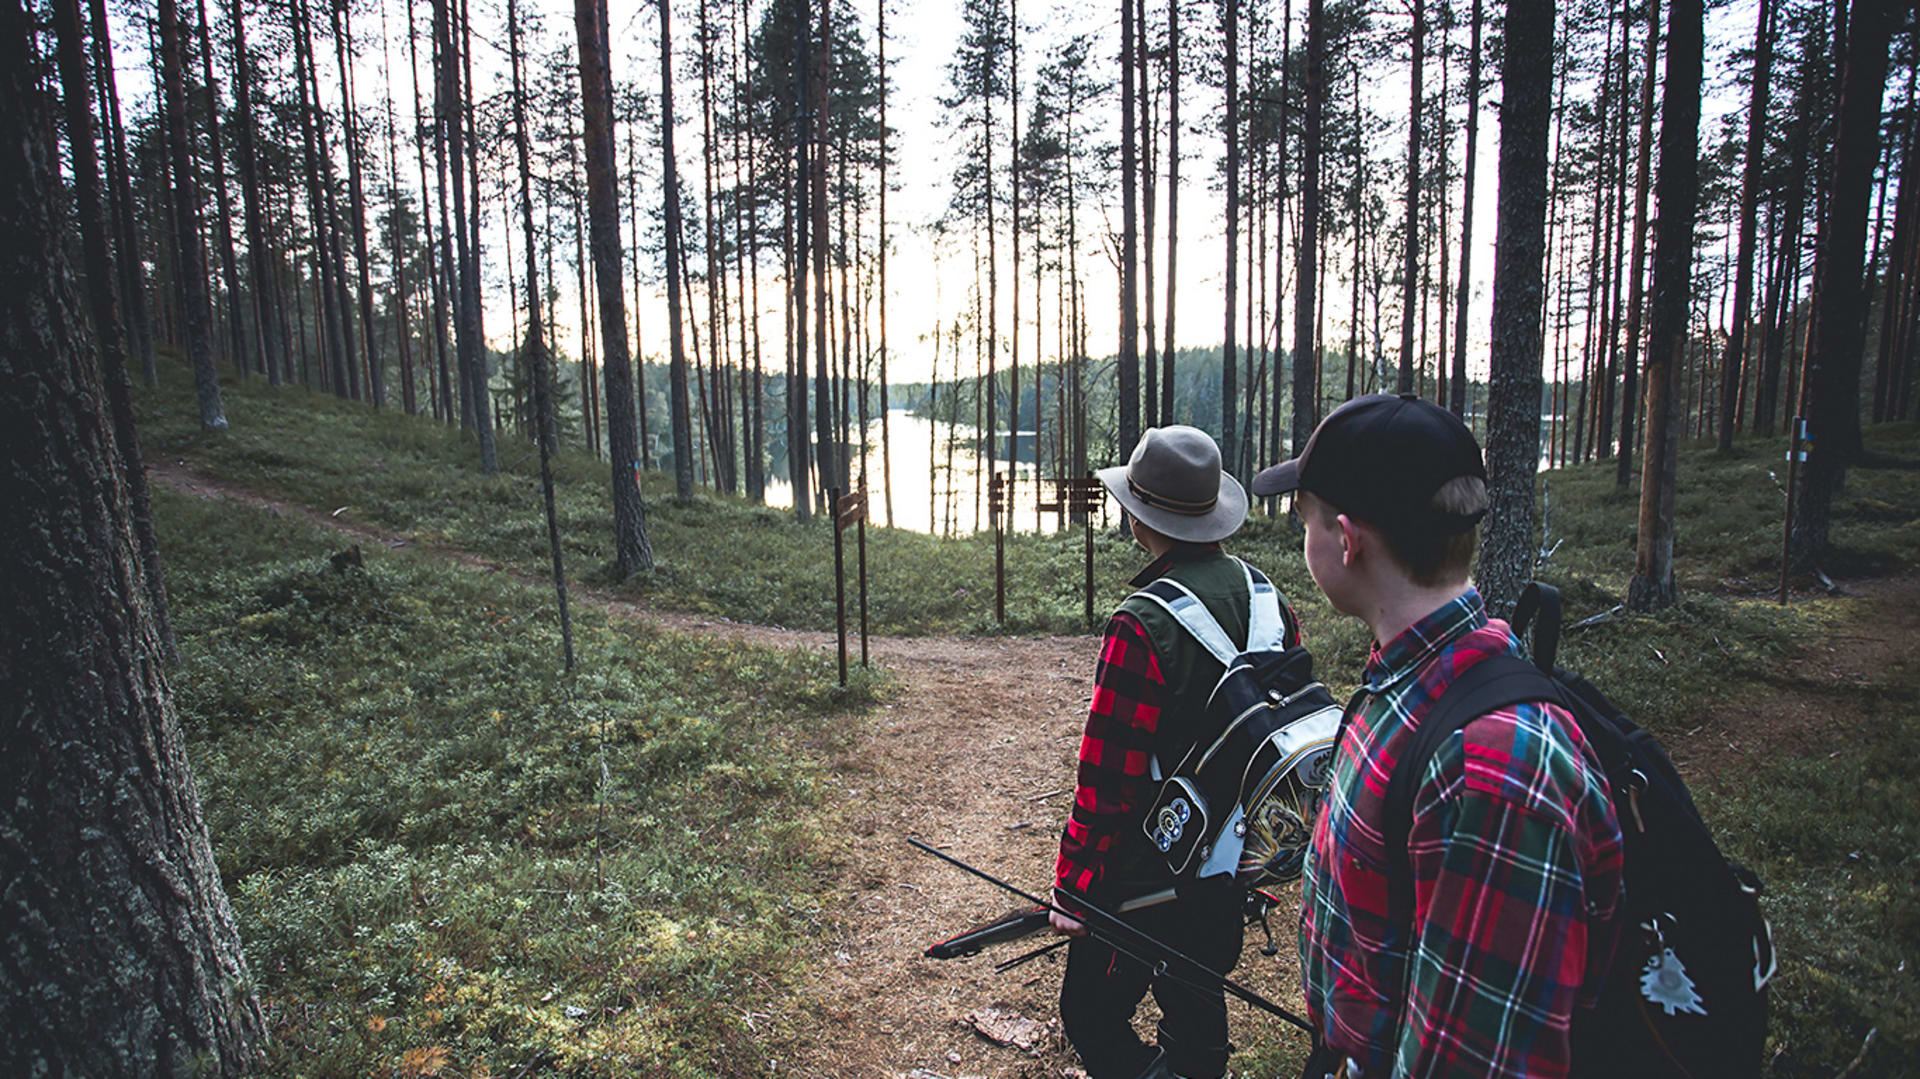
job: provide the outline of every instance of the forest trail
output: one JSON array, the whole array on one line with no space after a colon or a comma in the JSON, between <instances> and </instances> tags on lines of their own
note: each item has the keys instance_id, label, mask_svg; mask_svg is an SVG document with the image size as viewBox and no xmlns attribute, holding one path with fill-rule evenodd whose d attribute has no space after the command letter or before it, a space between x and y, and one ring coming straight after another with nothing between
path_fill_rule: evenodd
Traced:
<instances>
[{"instance_id":1,"label":"forest trail","mask_svg":"<svg viewBox=\"0 0 1920 1079\"><path fill-rule=\"evenodd\" d=\"M832 762L829 781L837 786L833 875L824 881L805 993L788 1014L743 1016L752 1025L769 1024L807 1052L807 1059L769 1061L770 1072L852 1079L1033 1079L1081 1075L1058 1027L1055 1001L1065 954L1060 951L1001 976L992 964L1019 953L1015 945L947 963L923 958L926 945L1016 907L1019 901L909 848L907 837L920 839L1038 894L1050 880L1057 835L1070 801L1077 747L1094 665L1094 637L970 638L871 637L872 655L901 686ZM1811 643L1785 662L1777 683L1739 695L1668 745L1682 770L1695 779L1787 753L1823 756L1846 721L1836 702L1874 681L1920 634L1920 576L1840 582L1858 602L1848 636ZM664 610L598 589L571 586L569 595L636 621L770 647L832 650L833 633L757 625ZM418 546L402 535L208 478L178 464L150 467L151 482L197 497L225 499L310 521L356 543L393 549ZM1234 977L1287 1007L1298 1003L1292 920L1285 902L1271 920L1280 955L1263 957L1256 928ZM547 580L456 549L429 547L428 552L476 570L502 572L545 587ZM1273 1022L1236 1003L1229 1012L1239 1040Z\"/></svg>"}]
</instances>

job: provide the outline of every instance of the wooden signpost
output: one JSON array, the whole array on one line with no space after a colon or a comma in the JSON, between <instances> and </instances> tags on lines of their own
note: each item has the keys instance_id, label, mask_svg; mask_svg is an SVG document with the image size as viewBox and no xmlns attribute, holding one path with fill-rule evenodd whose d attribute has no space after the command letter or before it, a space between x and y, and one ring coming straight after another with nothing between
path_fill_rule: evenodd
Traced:
<instances>
[{"instance_id":1,"label":"wooden signpost","mask_svg":"<svg viewBox=\"0 0 1920 1079\"><path fill-rule=\"evenodd\" d=\"M995 617L998 624L1005 625L1005 584L1004 565L1005 551L1003 522L1011 520L1011 477L996 472L991 479L988 495L989 513L995 537Z\"/></svg>"},{"instance_id":2,"label":"wooden signpost","mask_svg":"<svg viewBox=\"0 0 1920 1079\"><path fill-rule=\"evenodd\" d=\"M869 666L865 527L868 505L866 481L863 473L857 493L845 494L837 487L830 489L830 501L834 514L834 560L836 584L836 618L838 645L839 685L846 686L848 673L848 650L845 597L843 532L850 527L857 528L857 580L859 595L860 662L862 667Z\"/></svg>"},{"instance_id":3,"label":"wooden signpost","mask_svg":"<svg viewBox=\"0 0 1920 1079\"><path fill-rule=\"evenodd\" d=\"M1085 617L1090 628L1094 620L1093 549L1093 516L1104 507L1104 487L1090 470L1083 479L1054 479L1056 494L1054 499L1039 503L1039 511L1058 513L1063 529L1069 513L1081 515L1083 525Z\"/></svg>"}]
</instances>

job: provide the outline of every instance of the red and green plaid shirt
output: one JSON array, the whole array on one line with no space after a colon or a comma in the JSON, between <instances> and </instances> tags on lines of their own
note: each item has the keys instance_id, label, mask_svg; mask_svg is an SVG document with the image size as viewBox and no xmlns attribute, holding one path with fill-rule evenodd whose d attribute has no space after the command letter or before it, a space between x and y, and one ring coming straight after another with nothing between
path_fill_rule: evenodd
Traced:
<instances>
[{"instance_id":1,"label":"red and green plaid shirt","mask_svg":"<svg viewBox=\"0 0 1920 1079\"><path fill-rule=\"evenodd\" d=\"M1382 809L1391 771L1423 717L1456 676L1484 658L1519 649L1506 623L1487 619L1479 594L1471 589L1374 651L1366 667L1363 699L1346 726L1305 870L1300 931L1301 971L1309 1013L1328 1044L1352 1056L1366 1077L1555 1077L1569 1074L1572 1013L1595 1002L1614 946L1622 887L1622 840L1603 771L1573 720L1557 706L1521 704L1476 719L1439 747L1415 791L1409 846L1415 895L1413 926L1391 924Z\"/></svg>"},{"instance_id":2,"label":"red and green plaid shirt","mask_svg":"<svg viewBox=\"0 0 1920 1079\"><path fill-rule=\"evenodd\" d=\"M1151 762L1169 691L1158 656L1142 623L1121 610L1111 617L1102 640L1088 717L1080 748L1074 801L1061 838L1056 864L1056 885L1060 901L1071 907L1072 896L1088 896L1109 879L1110 871L1145 844L1139 821L1152 797ZM1219 551L1219 544L1182 544L1153 561L1129 582L1138 589L1163 576L1178 561Z\"/></svg>"}]
</instances>

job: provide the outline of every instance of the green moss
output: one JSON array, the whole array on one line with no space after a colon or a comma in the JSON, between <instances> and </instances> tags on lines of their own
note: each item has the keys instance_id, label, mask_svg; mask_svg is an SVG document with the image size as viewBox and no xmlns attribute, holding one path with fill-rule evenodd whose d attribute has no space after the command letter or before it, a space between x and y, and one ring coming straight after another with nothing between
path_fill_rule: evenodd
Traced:
<instances>
[{"instance_id":1,"label":"green moss","mask_svg":"<svg viewBox=\"0 0 1920 1079\"><path fill-rule=\"evenodd\" d=\"M804 936L787 896L814 886L822 845L821 760L882 686L872 677L830 692L831 659L672 634L576 607L577 674L562 673L551 592L423 557L368 550L363 567L333 568L337 538L303 522L159 490L155 502L184 660L172 679L218 859L274 1030L273 1074L390 1074L405 1071L404 1053L442 1051L468 1075L487 1063L499 1075L540 1056L567 1074L734 1074L761 1064L738 1025L746 1006L701 1007L783 994Z\"/></svg>"}]
</instances>

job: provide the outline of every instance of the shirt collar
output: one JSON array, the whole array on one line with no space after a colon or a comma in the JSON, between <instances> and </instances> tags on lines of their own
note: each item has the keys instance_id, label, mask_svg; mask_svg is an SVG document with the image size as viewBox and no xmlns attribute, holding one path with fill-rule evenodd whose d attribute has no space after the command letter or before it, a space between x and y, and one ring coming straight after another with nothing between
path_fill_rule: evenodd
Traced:
<instances>
[{"instance_id":1,"label":"shirt collar","mask_svg":"<svg viewBox=\"0 0 1920 1079\"><path fill-rule=\"evenodd\" d=\"M1135 588L1143 587L1166 574L1176 565L1218 555L1221 551L1220 542L1194 543L1178 541L1166 552L1152 561L1129 581L1130 585Z\"/></svg>"},{"instance_id":2,"label":"shirt collar","mask_svg":"<svg viewBox=\"0 0 1920 1079\"><path fill-rule=\"evenodd\" d=\"M1425 616L1384 645L1377 642L1373 645L1365 671L1365 681L1368 691L1377 693L1398 682L1419 669L1442 649L1469 633L1488 624L1483 600L1475 588L1469 587L1465 592Z\"/></svg>"}]
</instances>

